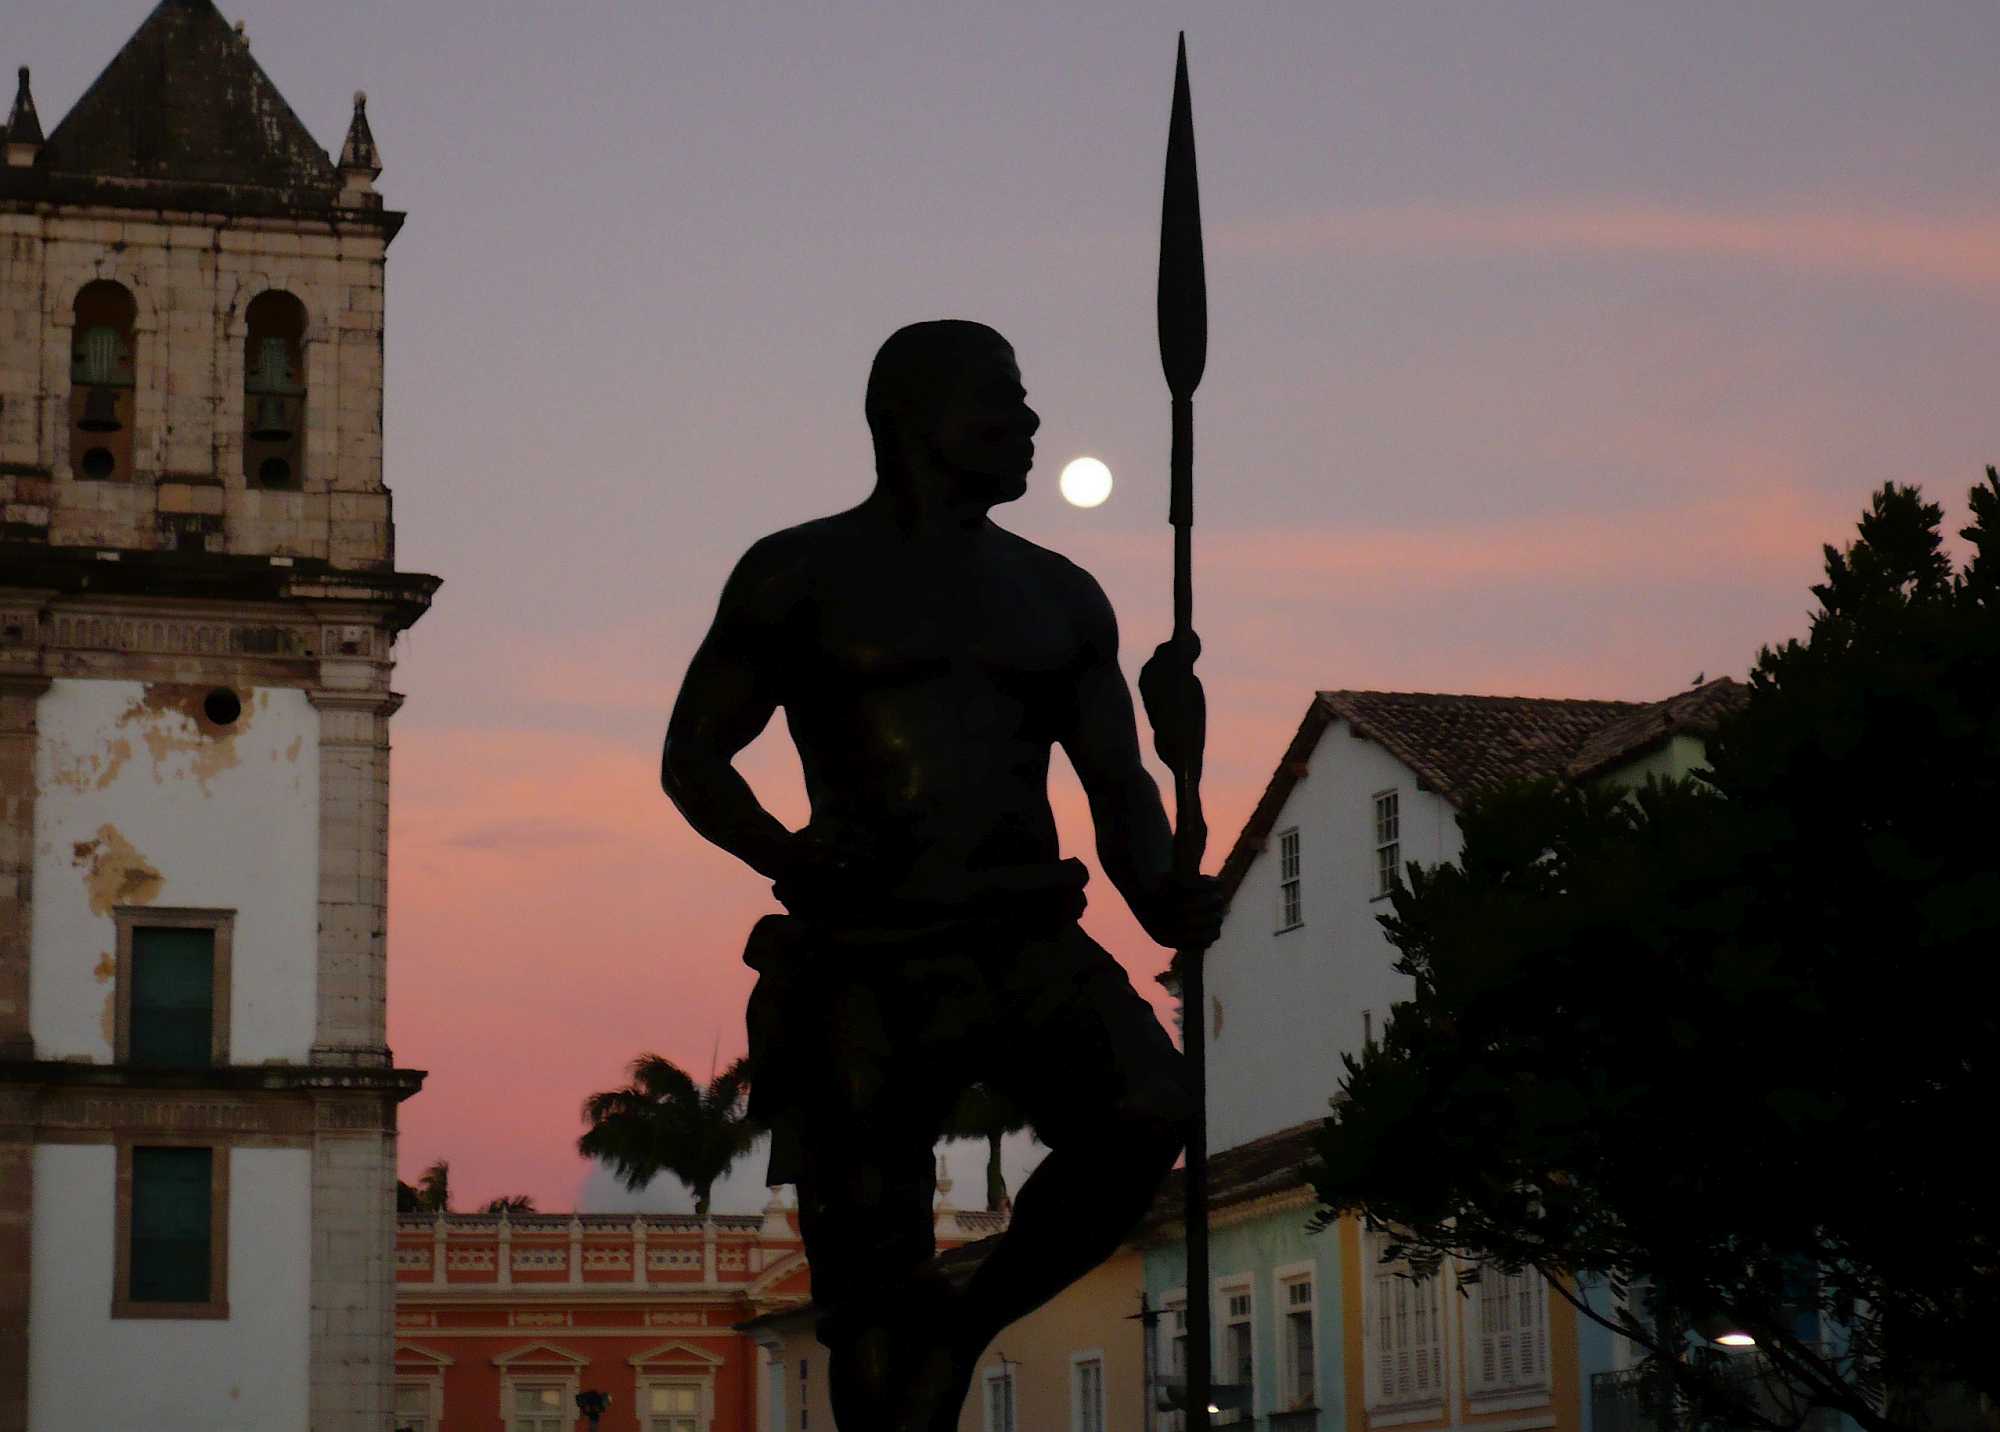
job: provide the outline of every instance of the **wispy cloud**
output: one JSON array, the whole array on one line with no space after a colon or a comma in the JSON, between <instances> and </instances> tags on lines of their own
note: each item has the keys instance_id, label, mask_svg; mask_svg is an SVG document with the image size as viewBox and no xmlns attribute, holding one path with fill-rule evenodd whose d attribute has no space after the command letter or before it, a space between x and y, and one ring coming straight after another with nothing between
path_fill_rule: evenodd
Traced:
<instances>
[{"instance_id":1,"label":"wispy cloud","mask_svg":"<svg viewBox=\"0 0 2000 1432\"><path fill-rule=\"evenodd\" d=\"M1960 288L2000 291L2000 209L1973 209L1941 214L1869 212L1814 203L1759 209L1687 208L1633 200L1579 201L1532 204L1415 204L1352 209L1292 218L1221 225L1213 242L1224 251L1288 258L1328 251L1394 256L1416 253L1562 253L1739 261L1831 273L1868 274Z\"/></svg>"},{"instance_id":2,"label":"wispy cloud","mask_svg":"<svg viewBox=\"0 0 2000 1432\"><path fill-rule=\"evenodd\" d=\"M1677 583L1815 569L1822 541L1851 537L1851 504L1798 488L1768 486L1691 502L1618 512L1549 513L1504 520L1393 526L1301 527L1216 532L1203 538L1196 562L1203 577L1225 589L1255 594L1264 600L1305 591L1365 598L1419 588L1432 592L1526 584L1553 590ZM1102 534L1082 542L1104 563L1157 561L1157 539L1143 535Z\"/></svg>"},{"instance_id":3,"label":"wispy cloud","mask_svg":"<svg viewBox=\"0 0 2000 1432\"><path fill-rule=\"evenodd\" d=\"M487 824L446 838L444 844L457 849L504 852L515 851L537 852L551 849L598 844L615 838L615 833L605 828L567 825L549 822L516 821Z\"/></svg>"}]
</instances>

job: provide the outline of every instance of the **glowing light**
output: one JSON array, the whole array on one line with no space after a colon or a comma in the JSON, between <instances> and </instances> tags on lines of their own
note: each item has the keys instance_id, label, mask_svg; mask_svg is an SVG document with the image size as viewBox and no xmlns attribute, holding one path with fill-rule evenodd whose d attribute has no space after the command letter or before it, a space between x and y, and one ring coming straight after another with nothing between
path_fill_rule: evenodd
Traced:
<instances>
[{"instance_id":1,"label":"glowing light","mask_svg":"<svg viewBox=\"0 0 2000 1432\"><path fill-rule=\"evenodd\" d=\"M1755 1337L1745 1332L1737 1331L1721 1334L1713 1340L1721 1346L1737 1348L1745 1348L1757 1346Z\"/></svg>"},{"instance_id":2,"label":"glowing light","mask_svg":"<svg viewBox=\"0 0 2000 1432\"><path fill-rule=\"evenodd\" d=\"M1096 458L1086 456L1074 459L1064 467L1059 479L1059 489L1062 495L1071 505L1083 508L1093 508L1102 504L1109 497L1113 484L1113 477L1108 467Z\"/></svg>"}]
</instances>

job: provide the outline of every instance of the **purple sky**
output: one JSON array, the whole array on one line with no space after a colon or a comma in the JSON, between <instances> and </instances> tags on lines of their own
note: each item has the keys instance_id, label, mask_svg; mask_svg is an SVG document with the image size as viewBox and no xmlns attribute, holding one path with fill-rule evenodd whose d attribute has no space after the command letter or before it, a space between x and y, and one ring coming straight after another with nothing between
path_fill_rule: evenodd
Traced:
<instances>
[{"instance_id":1,"label":"purple sky","mask_svg":"<svg viewBox=\"0 0 2000 1432\"><path fill-rule=\"evenodd\" d=\"M1208 242L1211 352L1198 403L1198 609L1214 725L1209 798L1219 860L1316 686L1651 698L1747 665L1760 643L1802 631L1821 541L1844 540L1871 486L1919 480L1960 519L1965 489L2000 452L2000 12L1987 0L1902 7L1852 3L1168 5L799 5L242 3L254 52L315 133L337 148L354 88L368 89L388 202L412 215L389 261L388 463L405 565L446 578L436 609L403 644L395 780L391 1030L399 1060L433 1072L404 1115L405 1170L445 1154L466 1199L524 1190L551 1208L609 1196L573 1153L576 1105L646 1047L696 1070L741 1050L741 936L768 892L687 834L655 786L658 732L729 563L757 534L858 500L871 480L859 396L873 347L901 322L956 313L1011 336L1043 425L1035 489L1002 520L1093 569L1122 613L1130 672L1167 627L1166 402L1151 325L1158 197L1175 28L1188 28ZM146 0L11 6L0 61L32 64L40 113L51 128L147 10ZM1148 989L1161 962L1102 886L1087 922ZM1085 451L1108 461L1120 484L1104 508L1078 513L1053 495L1059 464ZM780 814L803 816L780 726L751 757ZM1057 789L1076 853L1089 854L1066 768Z\"/></svg>"}]
</instances>

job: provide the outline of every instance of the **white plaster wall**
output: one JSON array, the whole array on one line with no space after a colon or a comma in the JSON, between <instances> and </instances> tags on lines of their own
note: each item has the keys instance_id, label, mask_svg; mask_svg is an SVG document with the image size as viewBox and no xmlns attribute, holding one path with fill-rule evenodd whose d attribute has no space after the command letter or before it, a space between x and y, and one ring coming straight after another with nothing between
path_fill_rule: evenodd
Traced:
<instances>
[{"instance_id":1,"label":"white plaster wall","mask_svg":"<svg viewBox=\"0 0 2000 1432\"><path fill-rule=\"evenodd\" d=\"M1683 733L1673 735L1667 742L1636 760L1605 773L1601 782L1633 787L1641 786L1650 775L1668 779L1684 777L1707 764L1705 742L1699 737Z\"/></svg>"},{"instance_id":2,"label":"white plaster wall","mask_svg":"<svg viewBox=\"0 0 2000 1432\"><path fill-rule=\"evenodd\" d=\"M298 689L262 688L245 693L244 713L228 735L204 735L191 717L162 699L164 689L135 682L58 679L39 702L31 947L31 1026L39 1057L111 1061L116 903L234 909L230 1042L232 1063L307 1062L313 1037L318 933L318 713ZM178 688L197 700L203 687Z\"/></svg>"},{"instance_id":3,"label":"white plaster wall","mask_svg":"<svg viewBox=\"0 0 2000 1432\"><path fill-rule=\"evenodd\" d=\"M1376 922L1390 902L1373 898L1377 885L1373 797L1392 786L1400 792L1402 859L1432 864L1457 857L1461 839L1450 805L1435 793L1418 790L1415 774L1375 742L1353 737L1347 722L1335 721L1326 729L1274 826L1268 845L1249 866L1206 963L1208 1056L1208 1139L1213 1152L1279 1129L1325 1116L1343 1073L1340 1055L1360 1049L1364 1010L1371 1011L1377 1033L1392 1002L1411 997L1412 981L1391 968L1397 953ZM1294 826L1300 831L1303 926L1279 934L1278 834Z\"/></svg>"},{"instance_id":4,"label":"white plaster wall","mask_svg":"<svg viewBox=\"0 0 2000 1432\"><path fill-rule=\"evenodd\" d=\"M306 1149L237 1149L230 1152L229 1317L225 1320L112 1320L115 1151L109 1145L39 1145L35 1151L30 1311L29 1432L274 1432L307 1426L310 1162Z\"/></svg>"}]
</instances>

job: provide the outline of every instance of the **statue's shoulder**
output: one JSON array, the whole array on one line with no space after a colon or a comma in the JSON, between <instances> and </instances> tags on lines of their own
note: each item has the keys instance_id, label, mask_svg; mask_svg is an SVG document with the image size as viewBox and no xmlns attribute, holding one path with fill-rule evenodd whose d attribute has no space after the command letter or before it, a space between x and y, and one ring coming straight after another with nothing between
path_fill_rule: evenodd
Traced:
<instances>
[{"instance_id":1,"label":"statue's shoulder","mask_svg":"<svg viewBox=\"0 0 2000 1432\"><path fill-rule=\"evenodd\" d=\"M824 529L829 519L819 519L775 532L756 540L736 562L722 592L720 620L729 625L751 628L772 628L782 624L813 587L816 572L823 569L831 542Z\"/></svg>"},{"instance_id":2,"label":"statue's shoulder","mask_svg":"<svg viewBox=\"0 0 2000 1432\"><path fill-rule=\"evenodd\" d=\"M814 572L825 567L838 556L849 539L844 530L846 513L812 520L774 532L755 541L737 563L730 583L761 587L772 583L809 582Z\"/></svg>"},{"instance_id":3,"label":"statue's shoulder","mask_svg":"<svg viewBox=\"0 0 2000 1432\"><path fill-rule=\"evenodd\" d=\"M1097 605L1106 601L1099 583L1089 571L1068 557L996 525L995 530L1002 538L1002 548L1010 562L1029 574L1044 588L1065 597Z\"/></svg>"}]
</instances>

